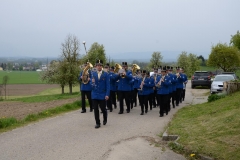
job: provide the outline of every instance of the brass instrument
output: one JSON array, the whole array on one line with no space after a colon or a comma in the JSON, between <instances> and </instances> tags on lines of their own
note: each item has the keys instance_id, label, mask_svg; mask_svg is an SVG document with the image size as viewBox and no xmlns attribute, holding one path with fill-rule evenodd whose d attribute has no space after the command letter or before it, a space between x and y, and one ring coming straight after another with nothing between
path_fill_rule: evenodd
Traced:
<instances>
[{"instance_id":1,"label":"brass instrument","mask_svg":"<svg viewBox=\"0 0 240 160\"><path fill-rule=\"evenodd\" d=\"M133 64L132 67L132 74L135 75L136 75L136 71L140 69L140 68L137 64Z\"/></svg>"},{"instance_id":2,"label":"brass instrument","mask_svg":"<svg viewBox=\"0 0 240 160\"><path fill-rule=\"evenodd\" d=\"M157 82L156 87L160 88L161 87L161 83L164 82L165 75L163 76L162 76L158 83Z\"/></svg>"},{"instance_id":3,"label":"brass instrument","mask_svg":"<svg viewBox=\"0 0 240 160\"><path fill-rule=\"evenodd\" d=\"M82 80L83 84L87 84L88 83L88 79L89 75L88 70L94 66L89 62L87 62L87 65L84 69L82 73Z\"/></svg>"},{"instance_id":4,"label":"brass instrument","mask_svg":"<svg viewBox=\"0 0 240 160\"><path fill-rule=\"evenodd\" d=\"M115 64L114 73L118 73L121 68L122 70L122 66L119 64L117 63Z\"/></svg>"}]
</instances>

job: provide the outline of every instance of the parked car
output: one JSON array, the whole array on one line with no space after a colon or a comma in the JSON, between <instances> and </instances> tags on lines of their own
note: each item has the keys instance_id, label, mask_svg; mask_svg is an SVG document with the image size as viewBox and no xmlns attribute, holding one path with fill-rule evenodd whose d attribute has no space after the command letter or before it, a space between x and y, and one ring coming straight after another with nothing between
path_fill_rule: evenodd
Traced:
<instances>
[{"instance_id":1,"label":"parked car","mask_svg":"<svg viewBox=\"0 0 240 160\"><path fill-rule=\"evenodd\" d=\"M236 80L235 79L233 75L223 74L219 74L221 75L217 75L213 80L211 85L211 89L210 90L211 94L221 92L223 91L223 83L226 81Z\"/></svg>"},{"instance_id":2,"label":"parked car","mask_svg":"<svg viewBox=\"0 0 240 160\"><path fill-rule=\"evenodd\" d=\"M239 77L233 72L223 72L220 74L224 74L233 75L235 79L239 79Z\"/></svg>"},{"instance_id":3,"label":"parked car","mask_svg":"<svg viewBox=\"0 0 240 160\"><path fill-rule=\"evenodd\" d=\"M211 86L211 74L207 71L195 71L194 75L192 76L191 83L191 88L194 88L196 86L206 86L210 88Z\"/></svg>"}]
</instances>

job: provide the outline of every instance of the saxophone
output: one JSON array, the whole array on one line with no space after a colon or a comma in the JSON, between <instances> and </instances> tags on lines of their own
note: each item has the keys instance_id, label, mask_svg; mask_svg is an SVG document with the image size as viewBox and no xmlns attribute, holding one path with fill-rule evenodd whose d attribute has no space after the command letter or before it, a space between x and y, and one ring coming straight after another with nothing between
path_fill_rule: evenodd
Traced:
<instances>
[{"instance_id":1,"label":"saxophone","mask_svg":"<svg viewBox=\"0 0 240 160\"><path fill-rule=\"evenodd\" d=\"M94 66L89 62L87 62L87 65L84 69L82 75L82 80L83 84L87 84L88 82L89 75L88 70Z\"/></svg>"}]
</instances>

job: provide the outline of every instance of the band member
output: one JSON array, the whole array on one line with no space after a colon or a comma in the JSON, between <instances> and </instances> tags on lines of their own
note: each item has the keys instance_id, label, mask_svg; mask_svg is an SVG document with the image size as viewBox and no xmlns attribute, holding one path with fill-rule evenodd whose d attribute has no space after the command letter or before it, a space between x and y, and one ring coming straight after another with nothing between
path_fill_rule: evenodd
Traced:
<instances>
[{"instance_id":1,"label":"band member","mask_svg":"<svg viewBox=\"0 0 240 160\"><path fill-rule=\"evenodd\" d=\"M158 74L157 79L160 75L161 77L161 74L162 66L158 66L158 72L157 76ZM159 100L158 95L156 95L157 101L157 107L160 107L160 98ZM156 91L157 93L159 88L159 87L155 87ZM156 82L155 80L155 84L158 84Z\"/></svg>"},{"instance_id":2,"label":"band member","mask_svg":"<svg viewBox=\"0 0 240 160\"><path fill-rule=\"evenodd\" d=\"M167 107L169 91L169 86L171 82L170 78L166 74L166 67L163 67L161 70L161 76L158 77L156 82L157 84L155 85L159 88L157 94L158 98L160 102L160 109L159 114L160 112L160 117L163 117L164 113L165 110L166 114L167 115L168 115L168 111Z\"/></svg>"},{"instance_id":3,"label":"band member","mask_svg":"<svg viewBox=\"0 0 240 160\"><path fill-rule=\"evenodd\" d=\"M157 90L156 86L153 87L153 92L151 98L152 96L152 102L153 108L156 108L157 104L156 102L157 98L156 95L157 97ZM158 76L158 68L155 68L154 70L154 74L150 77L153 78L154 82L155 85Z\"/></svg>"},{"instance_id":4,"label":"band member","mask_svg":"<svg viewBox=\"0 0 240 160\"><path fill-rule=\"evenodd\" d=\"M149 92L148 99L150 110L152 110L152 108L154 105L153 104L155 100L153 99L154 97L154 92L155 82L154 77L149 75L148 77L150 81L151 84L153 84L151 88L148 88ZM155 104L156 106L156 101Z\"/></svg>"},{"instance_id":5,"label":"band member","mask_svg":"<svg viewBox=\"0 0 240 160\"><path fill-rule=\"evenodd\" d=\"M172 88L172 94L169 96L171 96L172 104L173 108L175 108L176 92L176 88L177 78L176 74L174 74L172 73L173 67L169 67L171 68L168 70L168 76L169 74L171 78Z\"/></svg>"},{"instance_id":6,"label":"band member","mask_svg":"<svg viewBox=\"0 0 240 160\"><path fill-rule=\"evenodd\" d=\"M117 90L116 77L117 76L114 72L114 68L113 65L110 69L109 78L110 76L110 100L107 100L111 102L110 103L111 107L113 104L115 109L117 108L116 101L116 92ZM109 111L112 112L112 110Z\"/></svg>"},{"instance_id":7,"label":"band member","mask_svg":"<svg viewBox=\"0 0 240 160\"><path fill-rule=\"evenodd\" d=\"M141 114L139 115L144 115L144 110L145 108L145 113L149 112L148 111L148 102L150 93L150 89L152 89L155 84L154 83L153 79L151 78L150 77L150 73L145 70L143 70L142 77L139 81L139 88L138 92L141 108Z\"/></svg>"},{"instance_id":8,"label":"band member","mask_svg":"<svg viewBox=\"0 0 240 160\"><path fill-rule=\"evenodd\" d=\"M138 96L137 92L138 94L138 88L139 86L138 85L139 81L138 83L139 79L139 74L140 74L142 73L138 73L141 71L137 70L137 73L132 73L134 74L133 79L134 80L133 87L134 91L133 89L133 101L135 108L137 105L137 94Z\"/></svg>"},{"instance_id":9,"label":"band member","mask_svg":"<svg viewBox=\"0 0 240 160\"><path fill-rule=\"evenodd\" d=\"M179 103L181 99L181 95L183 88L183 84L184 80L183 75L180 70L180 67L176 67L176 74L177 78L176 89L176 106L179 106Z\"/></svg>"},{"instance_id":10,"label":"band member","mask_svg":"<svg viewBox=\"0 0 240 160\"><path fill-rule=\"evenodd\" d=\"M169 86L169 90L168 103L167 102L168 106L167 104L168 113L171 109L171 104L170 106L171 102L171 101L173 89L172 90L173 86L172 81L173 81L173 77L169 70L170 70L171 67L170 66L166 66L167 71L166 69L167 77L168 75L171 81L170 85Z\"/></svg>"},{"instance_id":11,"label":"band member","mask_svg":"<svg viewBox=\"0 0 240 160\"><path fill-rule=\"evenodd\" d=\"M91 82L92 90L92 98L94 110L94 112L96 124L95 128L97 129L98 128L101 126L99 115L99 106L102 111L103 115L103 125L106 125L107 121L107 111L105 105L106 107L106 102L109 98L110 92L110 82L108 74L103 70L102 71L103 61L101 60L97 60L96 64L97 66L97 72L94 72L92 76Z\"/></svg>"},{"instance_id":12,"label":"band member","mask_svg":"<svg viewBox=\"0 0 240 160\"><path fill-rule=\"evenodd\" d=\"M183 90L181 96L182 94L181 98L181 101L184 101L185 97L186 87L188 80L187 76L184 72L184 68L182 66L181 70L180 70L183 75L184 80L183 85Z\"/></svg>"},{"instance_id":13,"label":"band member","mask_svg":"<svg viewBox=\"0 0 240 160\"><path fill-rule=\"evenodd\" d=\"M88 62L84 64L84 68L83 71L80 72L79 78L78 78L81 84L80 87L81 95L82 109L81 113L86 113L86 102L85 97L87 97L90 107L90 112L94 111L93 110L91 94L92 87L91 89L90 80L92 75L90 69L89 62Z\"/></svg>"},{"instance_id":14,"label":"band member","mask_svg":"<svg viewBox=\"0 0 240 160\"><path fill-rule=\"evenodd\" d=\"M127 62L122 62L122 69L120 69L117 78L118 81L119 79L118 86L118 93L120 105L120 110L118 114L123 114L124 110L123 105L124 98L127 106L127 113L131 112L130 111L130 108L131 86L130 82L132 81L132 72L128 70L128 67Z\"/></svg>"},{"instance_id":15,"label":"band member","mask_svg":"<svg viewBox=\"0 0 240 160\"><path fill-rule=\"evenodd\" d=\"M110 100L106 101L106 106L108 107L106 107L111 113L112 111L112 107L111 98L111 94L109 95L109 99ZM107 73L109 77L110 72L109 69L110 68L109 63L106 63L103 69L103 71Z\"/></svg>"}]
</instances>

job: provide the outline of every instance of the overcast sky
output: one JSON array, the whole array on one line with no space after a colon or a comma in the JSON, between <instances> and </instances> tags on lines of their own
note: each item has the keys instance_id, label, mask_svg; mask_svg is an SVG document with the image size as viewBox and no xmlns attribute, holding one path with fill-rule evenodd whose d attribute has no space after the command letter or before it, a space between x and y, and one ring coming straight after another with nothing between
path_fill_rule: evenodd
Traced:
<instances>
[{"instance_id":1,"label":"overcast sky","mask_svg":"<svg viewBox=\"0 0 240 160\"><path fill-rule=\"evenodd\" d=\"M239 11L240 0L1 0L0 11L0 56L18 56L41 57L58 57L61 53L60 48L67 35L71 34L76 36L81 42L86 40L86 46L89 50L91 43L97 42L104 45L108 56L114 57L122 53L135 53L161 51L164 58L172 58L168 51L180 53L184 51L190 52L198 55L202 54L206 59L210 53L212 45L219 43L229 43L231 36L235 34L240 28ZM82 42L80 54L86 54Z\"/></svg>"}]
</instances>

